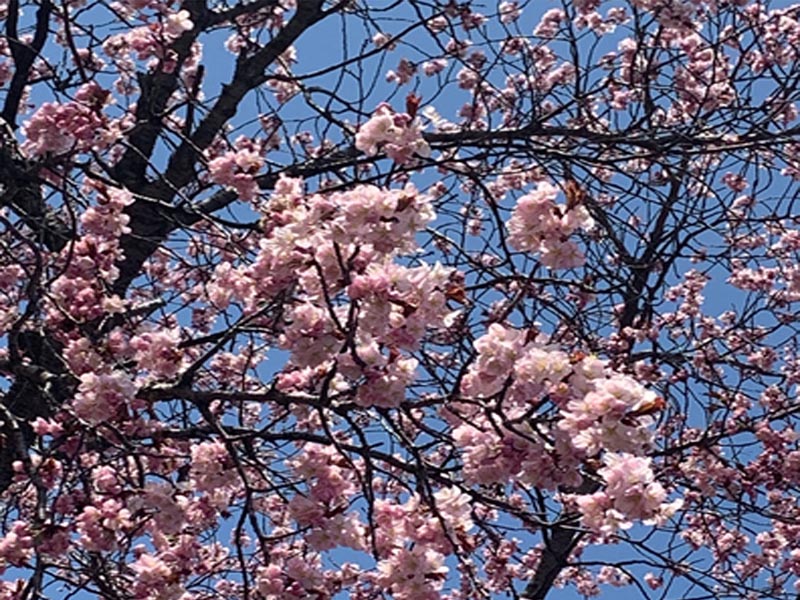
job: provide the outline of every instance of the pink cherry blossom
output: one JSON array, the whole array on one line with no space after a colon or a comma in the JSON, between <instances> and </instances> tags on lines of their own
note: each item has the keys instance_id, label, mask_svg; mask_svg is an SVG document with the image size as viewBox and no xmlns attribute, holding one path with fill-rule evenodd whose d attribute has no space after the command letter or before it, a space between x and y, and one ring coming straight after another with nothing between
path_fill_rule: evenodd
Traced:
<instances>
[{"instance_id":1,"label":"pink cherry blossom","mask_svg":"<svg viewBox=\"0 0 800 600\"><path fill-rule=\"evenodd\" d=\"M243 200L253 201L259 192L256 176L264 164L264 160L257 149L241 145L241 147L227 152L210 160L208 164L209 178L215 183L233 188Z\"/></svg>"},{"instance_id":2,"label":"pink cherry blossom","mask_svg":"<svg viewBox=\"0 0 800 600\"><path fill-rule=\"evenodd\" d=\"M135 352L134 356L138 363L140 368L148 371L152 376L159 377L172 378L180 371L182 354L179 348L180 334L178 330L145 332L130 339L130 346Z\"/></svg>"},{"instance_id":3,"label":"pink cherry blossom","mask_svg":"<svg viewBox=\"0 0 800 600\"><path fill-rule=\"evenodd\" d=\"M91 424L96 424L113 417L126 409L127 404L132 401L136 388L130 378L124 373L119 371L105 374L98 374L91 372L81 375L79 388L73 404L76 415Z\"/></svg>"},{"instance_id":4,"label":"pink cherry blossom","mask_svg":"<svg viewBox=\"0 0 800 600\"><path fill-rule=\"evenodd\" d=\"M80 87L73 101L61 104L48 102L43 104L25 124L23 130L26 140L23 147L30 156L39 156L47 154L56 156L73 152L84 152L94 148L102 148L107 146L111 140L104 139L103 132L107 126L107 119L102 112L109 100L111 94L93 82Z\"/></svg>"},{"instance_id":5,"label":"pink cherry blossom","mask_svg":"<svg viewBox=\"0 0 800 600\"><path fill-rule=\"evenodd\" d=\"M570 268L583 265L584 257L576 244L566 238L578 229L592 229L593 222L584 206L559 206L554 203L559 189L547 182L539 182L535 191L520 198L508 223L509 234L509 242L519 250L526 251L541 252L542 263L549 268L558 269Z\"/></svg>"},{"instance_id":6,"label":"pink cherry blossom","mask_svg":"<svg viewBox=\"0 0 800 600\"><path fill-rule=\"evenodd\" d=\"M394 112L388 104L381 104L366 123L359 128L355 142L357 148L368 155L376 155L381 147L391 159L400 164L407 164L416 156L424 158L430 156L430 148L422 136L420 122L407 114Z\"/></svg>"},{"instance_id":7,"label":"pink cherry blossom","mask_svg":"<svg viewBox=\"0 0 800 600\"><path fill-rule=\"evenodd\" d=\"M378 564L377 582L383 587L390 590L398 600L409 600L413 599L432 600L439 597L438 590L440 590L448 570L442 563L443 556L421 546L416 546L410 550L403 548L394 551L390 557Z\"/></svg>"}]
</instances>

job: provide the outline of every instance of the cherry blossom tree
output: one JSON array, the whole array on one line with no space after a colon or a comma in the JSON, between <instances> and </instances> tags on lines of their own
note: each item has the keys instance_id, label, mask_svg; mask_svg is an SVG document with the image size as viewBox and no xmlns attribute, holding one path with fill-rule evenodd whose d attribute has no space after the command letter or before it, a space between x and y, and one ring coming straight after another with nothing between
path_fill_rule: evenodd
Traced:
<instances>
[{"instance_id":1,"label":"cherry blossom tree","mask_svg":"<svg viewBox=\"0 0 800 600\"><path fill-rule=\"evenodd\" d=\"M800 591L800 299L800 5L742 0L609 0L466 2L430 0L0 0L0 375L0 599L206 600L571 598L623 593L632 598L795 598Z\"/></svg>"}]
</instances>

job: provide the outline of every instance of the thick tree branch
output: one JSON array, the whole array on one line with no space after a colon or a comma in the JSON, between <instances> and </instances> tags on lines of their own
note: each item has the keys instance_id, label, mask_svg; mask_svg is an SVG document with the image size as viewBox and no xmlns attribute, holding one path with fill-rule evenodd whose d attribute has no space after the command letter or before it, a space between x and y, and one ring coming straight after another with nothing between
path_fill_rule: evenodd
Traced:
<instances>
[{"instance_id":1,"label":"thick tree branch","mask_svg":"<svg viewBox=\"0 0 800 600\"><path fill-rule=\"evenodd\" d=\"M17 213L34 234L36 240L44 245L49 251L59 252L73 236L73 229L53 210L46 206L42 191L42 183L38 175L40 165L26 159L20 151L11 128L0 119L0 206L9 206Z\"/></svg>"},{"instance_id":2,"label":"thick tree branch","mask_svg":"<svg viewBox=\"0 0 800 600\"><path fill-rule=\"evenodd\" d=\"M136 111L136 126L128 135L128 148L113 170L115 179L129 189L137 191L142 189L146 182L145 178L147 166L156 144L158 137L164 128L164 116L170 98L177 89L181 67L190 54L193 44L204 29L208 12L204 0L187 0L183 6L189 13L194 26L191 30L185 32L169 47L169 51L174 53L176 65L168 71L159 69L150 73L138 73L138 79L141 91Z\"/></svg>"},{"instance_id":3,"label":"thick tree branch","mask_svg":"<svg viewBox=\"0 0 800 600\"><path fill-rule=\"evenodd\" d=\"M522 597L528 600L544 600L559 574L568 564L570 556L585 532L579 528L579 514L567 514L550 528L543 528L544 544L542 556L535 573L522 593ZM573 493L580 494L590 494L598 490L600 486L595 477L584 475L582 483Z\"/></svg>"},{"instance_id":4,"label":"thick tree branch","mask_svg":"<svg viewBox=\"0 0 800 600\"><path fill-rule=\"evenodd\" d=\"M291 20L277 34L268 44L251 56L240 55L232 80L224 86L217 101L189 139L183 142L171 157L162 180L153 188L155 197L164 197L174 193L192 180L194 174L192 168L203 152L211 143L230 119L235 115L239 105L247 93L264 82L266 68L272 64L307 30L322 19L327 13L322 10L323 0L307 0L298 2L298 8Z\"/></svg>"},{"instance_id":5,"label":"thick tree branch","mask_svg":"<svg viewBox=\"0 0 800 600\"><path fill-rule=\"evenodd\" d=\"M263 82L265 69L277 59L305 31L331 12L322 10L323 0L308 0L299 2L297 10L292 18L278 33L270 43L250 57L240 57L233 77L230 83L224 86L222 94L190 138L181 144L170 159L164 176L157 182L144 188L145 196L163 201L170 199L194 177L193 166L227 121L233 116L245 95ZM175 221L174 212L159 207L153 202L139 200L129 209L131 233L120 240L125 257L120 266L120 275L114 285L114 291L122 296L130 284L139 274L142 265L177 225L186 221ZM148 156L158 132L152 126L142 131L141 152L129 150L142 158ZM164 100L162 95L171 88L166 84L159 88L159 99ZM149 111L150 118L155 118L161 114L156 111ZM143 166L133 157L134 165Z\"/></svg>"},{"instance_id":6,"label":"thick tree branch","mask_svg":"<svg viewBox=\"0 0 800 600\"><path fill-rule=\"evenodd\" d=\"M33 39L29 45L19 39L18 22L20 9L18 0L10 0L7 10L8 14L6 21L6 36L15 65L15 71L8 89L2 114L2 118L11 129L15 130L17 126L16 120L20 102L24 93L32 65L44 46L49 28L49 19L53 7L50 0L42 0L36 13L36 27Z\"/></svg>"},{"instance_id":7,"label":"thick tree branch","mask_svg":"<svg viewBox=\"0 0 800 600\"><path fill-rule=\"evenodd\" d=\"M544 600L551 589L558 575L568 563L569 556L579 540L581 533L574 528L578 520L574 518L567 523L554 526L549 536L545 536L545 544L540 562L535 574L522 593L522 597L531 600Z\"/></svg>"}]
</instances>

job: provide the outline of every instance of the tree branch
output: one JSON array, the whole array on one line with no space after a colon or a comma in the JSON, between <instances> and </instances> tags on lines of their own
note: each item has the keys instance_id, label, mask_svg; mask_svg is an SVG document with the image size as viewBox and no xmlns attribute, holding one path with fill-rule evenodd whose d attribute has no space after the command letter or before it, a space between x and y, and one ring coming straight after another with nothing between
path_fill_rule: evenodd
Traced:
<instances>
[{"instance_id":1,"label":"tree branch","mask_svg":"<svg viewBox=\"0 0 800 600\"><path fill-rule=\"evenodd\" d=\"M16 120L20 102L27 84L30 71L34 61L41 51L47 38L49 26L49 19L52 8L51 0L42 0L36 15L36 28L32 42L28 45L20 41L18 30L19 4L18 0L10 0L8 7L8 15L6 21L6 34L9 46L15 65L15 71L9 86L1 117L13 131L17 128Z\"/></svg>"},{"instance_id":2,"label":"tree branch","mask_svg":"<svg viewBox=\"0 0 800 600\"><path fill-rule=\"evenodd\" d=\"M306 0L299 2L294 16L279 32L271 42L251 57L237 61L236 71L230 83L224 86L222 94L190 138L181 144L170 159L164 176L157 182L144 188L145 196L162 201L169 201L179 189L189 183L194 175L192 168L204 149L208 147L227 121L236 114L239 104L248 92L263 82L264 70L282 54L305 31L331 12L322 10L323 0ZM142 265L177 226L189 224L193 219L175 220L176 212L159 206L154 202L137 200L129 209L131 233L121 239L121 247L125 256L120 266L120 275L113 287L116 294L123 295L132 281L138 276ZM143 158L149 155L158 132L154 126L141 130L141 151L130 149L131 159L138 170L143 166L134 156ZM169 87L166 83L159 93L158 99L162 100ZM156 111L148 113L152 119L161 114ZM123 182L130 179L126 174Z\"/></svg>"}]
</instances>

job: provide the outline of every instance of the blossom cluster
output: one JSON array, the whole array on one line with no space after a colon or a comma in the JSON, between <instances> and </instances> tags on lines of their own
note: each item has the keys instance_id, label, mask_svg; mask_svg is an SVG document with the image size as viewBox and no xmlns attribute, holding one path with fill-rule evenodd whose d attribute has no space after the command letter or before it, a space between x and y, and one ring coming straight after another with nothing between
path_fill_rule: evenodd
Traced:
<instances>
[{"instance_id":1,"label":"blossom cluster","mask_svg":"<svg viewBox=\"0 0 800 600\"><path fill-rule=\"evenodd\" d=\"M415 156L424 158L430 156L430 148L421 133L421 122L413 117L406 113L395 113L391 106L385 103L378 106L370 119L359 128L355 141L356 148L370 156L375 156L381 148L395 162L402 165L409 164Z\"/></svg>"},{"instance_id":2,"label":"blossom cluster","mask_svg":"<svg viewBox=\"0 0 800 600\"><path fill-rule=\"evenodd\" d=\"M250 140L242 136L234 144L233 149L226 151L208 161L209 178L212 182L234 189L242 200L253 201L259 192L259 188L255 176L264 165L264 159L262 150Z\"/></svg>"},{"instance_id":3,"label":"blossom cluster","mask_svg":"<svg viewBox=\"0 0 800 600\"><path fill-rule=\"evenodd\" d=\"M134 397L136 390L134 383L126 373L119 371L98 374L90 372L81 376L81 382L74 400L73 405L76 415L90 424L96 424L111 419L121 411L125 410Z\"/></svg>"},{"instance_id":4,"label":"blossom cluster","mask_svg":"<svg viewBox=\"0 0 800 600\"><path fill-rule=\"evenodd\" d=\"M61 103L45 102L37 109L23 127L24 142L21 147L29 156L34 157L46 155L57 156L74 152L104 149L117 139L117 133L109 125L109 120L102 112L112 98L110 93L95 82L89 82L78 89L72 101Z\"/></svg>"},{"instance_id":5,"label":"blossom cluster","mask_svg":"<svg viewBox=\"0 0 800 600\"><path fill-rule=\"evenodd\" d=\"M541 336L531 336L530 332L495 323L475 343L477 358L462 381L461 393L465 400L502 398L495 415L460 402L450 410L457 415L453 438L462 455L464 476L469 483L489 484L515 482L550 489L562 486L578 487L585 475L585 465L602 456L606 466L597 472L606 488L592 495L577 497L587 526L612 530L632 520L647 519L670 512L664 505L667 492L654 479L647 454L652 442L652 414L662 408L658 397L631 377L611 370L602 360L581 354L571 356L547 344ZM554 409L555 417L537 419L537 413L543 416Z\"/></svg>"},{"instance_id":6,"label":"blossom cluster","mask_svg":"<svg viewBox=\"0 0 800 600\"><path fill-rule=\"evenodd\" d=\"M348 512L346 499L356 492L357 480L334 449L307 447L291 464L308 486L307 493L295 495L289 503L290 514L298 526L312 528L307 538L314 549L323 550L338 547L346 547L356 550L369 550L371 539L378 556L376 570L368 576L382 589L389 590L396 598L437 598L449 569L444 565L445 558L456 551L453 540L467 540L473 527L469 497L456 487L444 488L435 492L431 501L427 503L415 494L403 502L395 499L375 499L370 527L362 521L356 511ZM273 579L273 594L285 589L285 582Z\"/></svg>"},{"instance_id":7,"label":"blossom cluster","mask_svg":"<svg viewBox=\"0 0 800 600\"><path fill-rule=\"evenodd\" d=\"M122 235L130 232L128 227L129 217L124 211L133 201L133 195L126 189L107 187L98 183L87 187L86 193L94 195L95 201L80 217L81 236L75 243L66 247L58 258L64 265L59 277L55 279L50 289L53 306L49 317L55 321L63 320L65 312L75 319L81 321L96 318L107 312L117 312L121 307L120 298L108 294L106 285L114 282L119 274L118 264L121 257L118 241Z\"/></svg>"},{"instance_id":8,"label":"blossom cluster","mask_svg":"<svg viewBox=\"0 0 800 600\"><path fill-rule=\"evenodd\" d=\"M560 189L548 182L540 181L535 190L519 198L508 223L509 243L519 250L529 252L539 252L542 265L554 269L565 269L580 266L584 263L585 259L577 244L567 238L578 229L588 230L592 228L593 222L585 206L578 204L557 205L555 201Z\"/></svg>"},{"instance_id":9,"label":"blossom cluster","mask_svg":"<svg viewBox=\"0 0 800 600\"><path fill-rule=\"evenodd\" d=\"M168 72L175 68L175 55L168 50L169 45L184 33L193 29L194 25L187 10L171 11L173 10L160 10L154 15L138 15L144 20L150 22L138 27L133 27L123 33L108 36L102 46L104 53L114 61L122 77L120 83L126 80L134 72L134 62L129 58L131 54L138 60L148 60L151 67L160 64ZM128 12L134 7L119 3L124 11Z\"/></svg>"},{"instance_id":10,"label":"blossom cluster","mask_svg":"<svg viewBox=\"0 0 800 600\"><path fill-rule=\"evenodd\" d=\"M608 453L603 456L604 467L597 471L605 484L605 488L592 494L575 496L575 501L581 512L583 525L599 533L613 533L619 528L630 528L634 521L662 521L673 515L683 503L680 499L667 503L667 493L663 486L655 480L655 476L652 470L651 459L626 453Z\"/></svg>"},{"instance_id":11,"label":"blossom cluster","mask_svg":"<svg viewBox=\"0 0 800 600\"><path fill-rule=\"evenodd\" d=\"M282 389L306 389L314 386L314 377L336 365L335 385L342 390L357 382L357 401L364 406L396 406L404 399L406 389L414 380L417 360L411 356L428 330L446 326L447 317L453 312L447 305L448 294L453 285L454 272L437 264L401 265L396 258L417 249L415 235L435 217L430 198L409 184L400 189L381 189L374 186L360 186L345 192L305 195L298 180L281 179L262 218L265 234L258 244L258 252L252 264L222 263L205 288L218 306L236 299L255 309L259 303L292 289L296 299L285 308L285 324L278 339L279 346L291 351L291 359L280 379ZM346 343L345 330L351 329L349 351L340 351Z\"/></svg>"}]
</instances>

